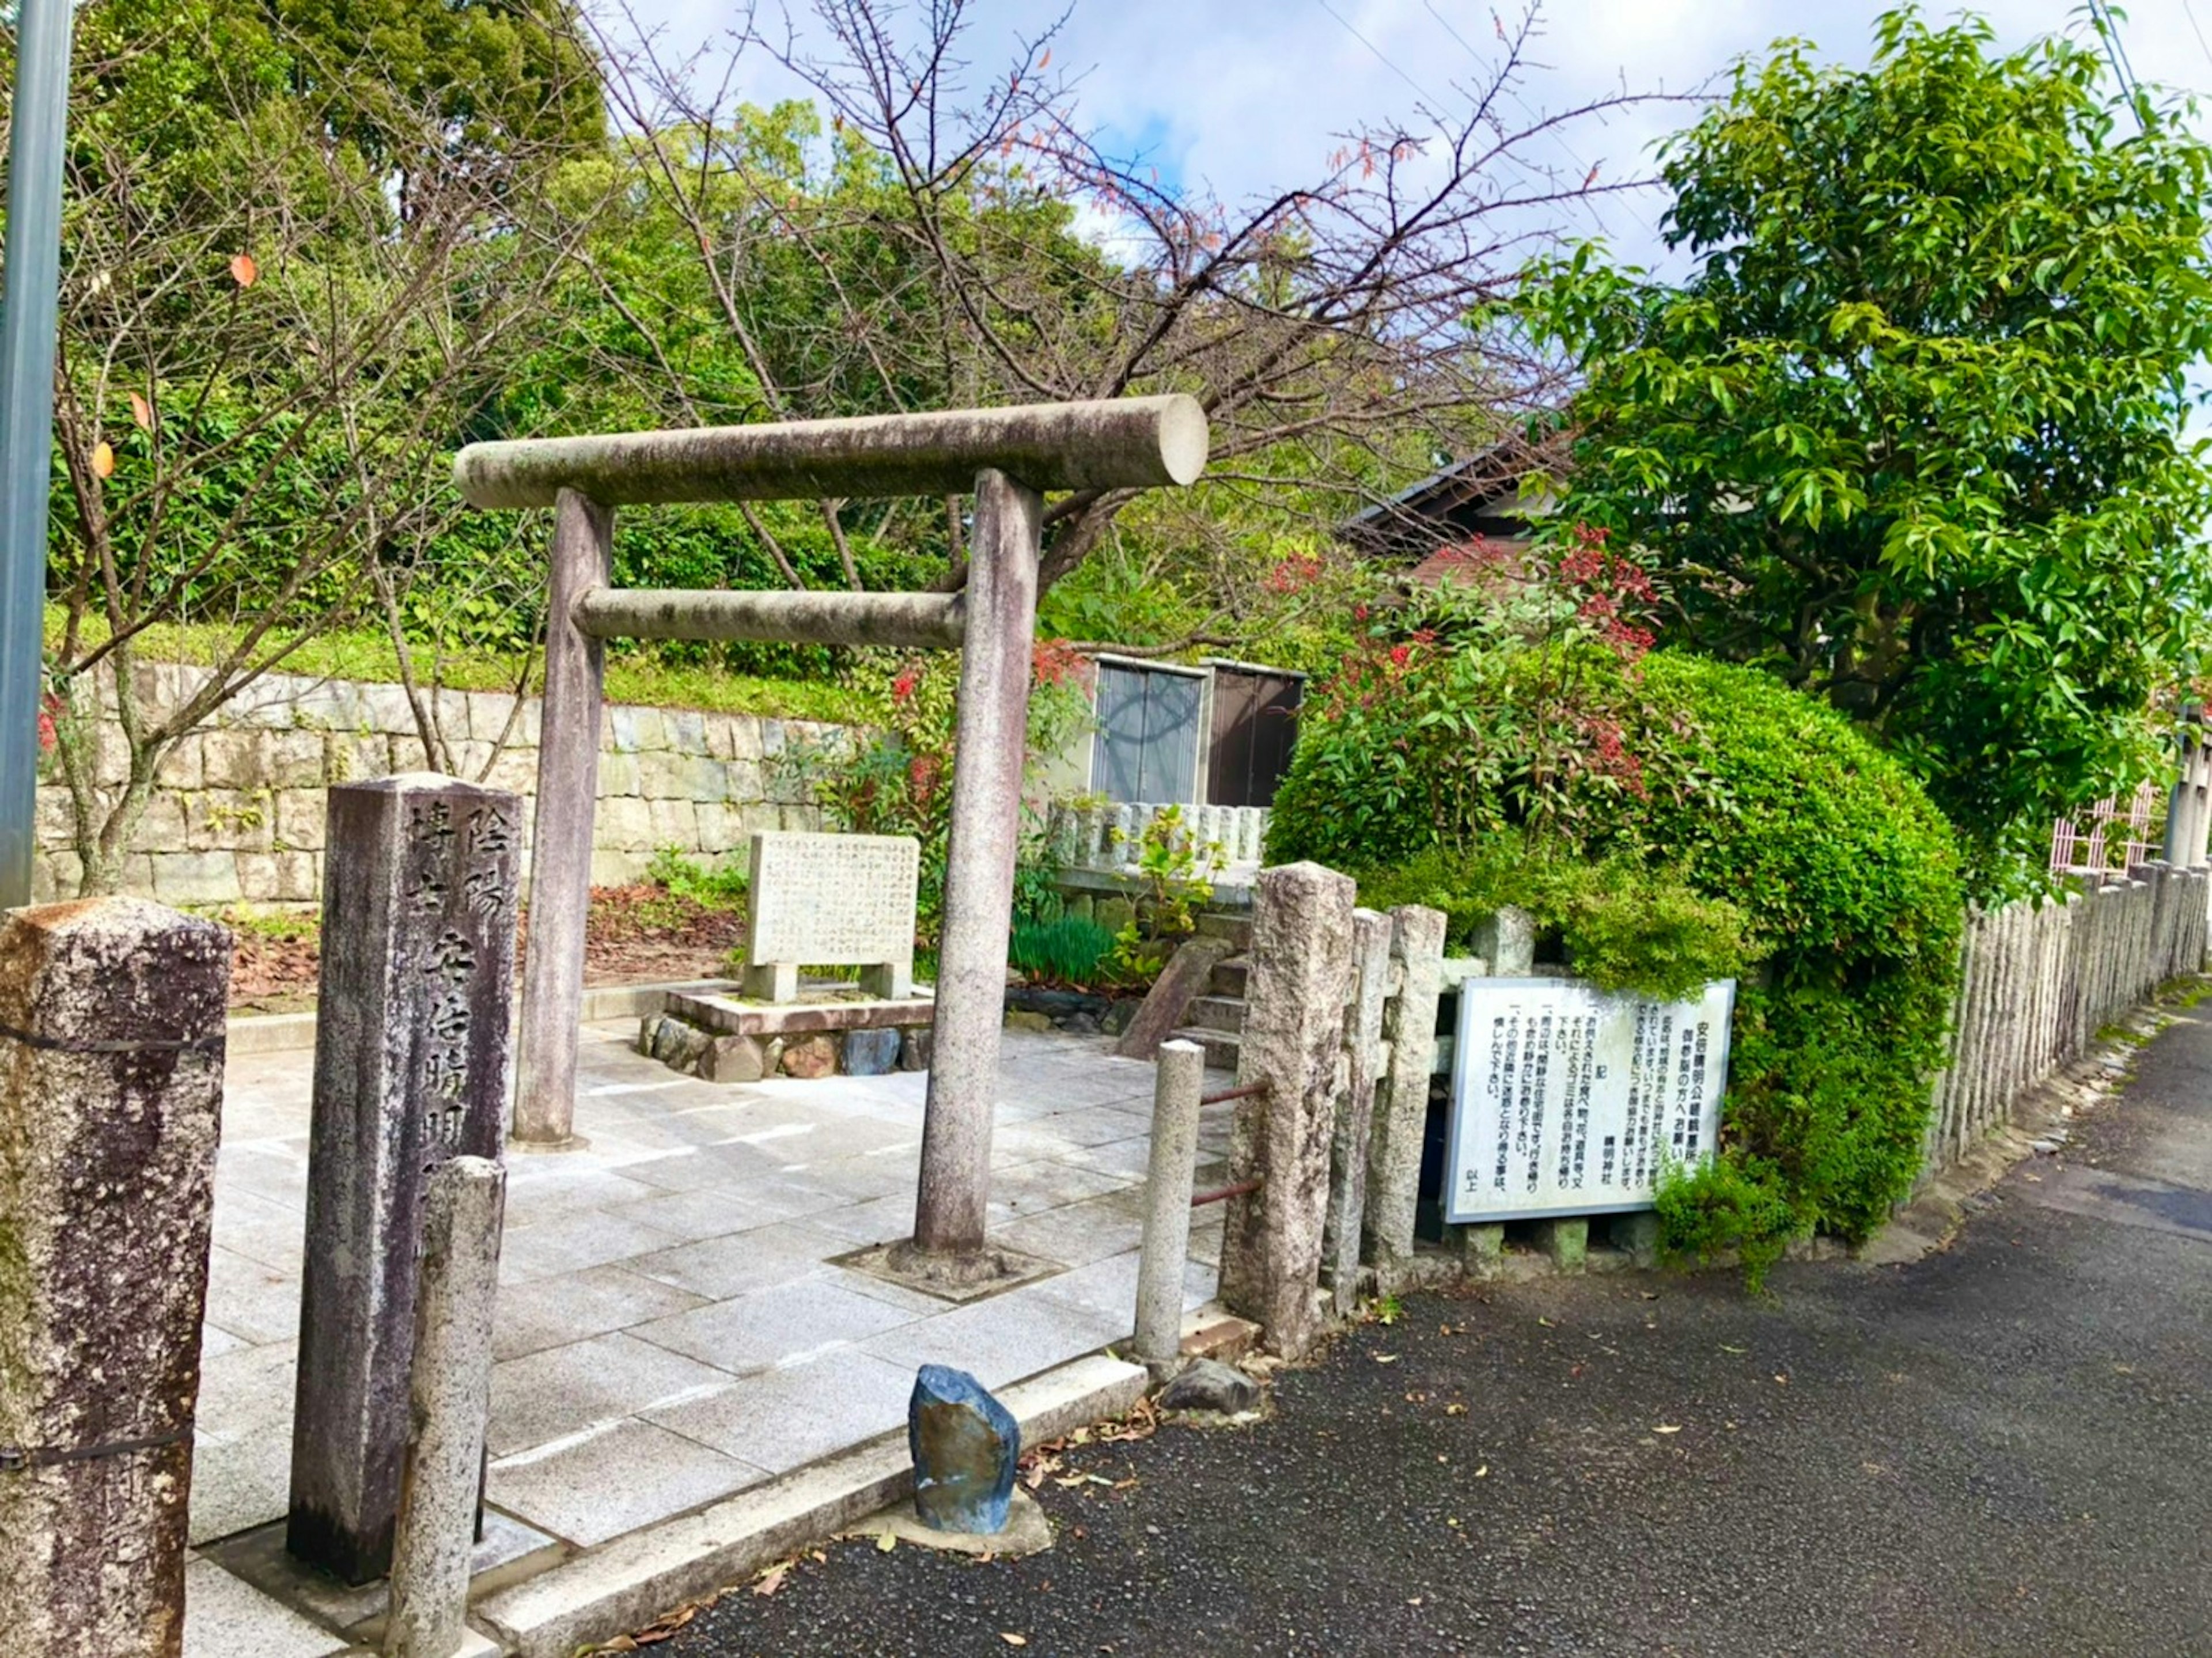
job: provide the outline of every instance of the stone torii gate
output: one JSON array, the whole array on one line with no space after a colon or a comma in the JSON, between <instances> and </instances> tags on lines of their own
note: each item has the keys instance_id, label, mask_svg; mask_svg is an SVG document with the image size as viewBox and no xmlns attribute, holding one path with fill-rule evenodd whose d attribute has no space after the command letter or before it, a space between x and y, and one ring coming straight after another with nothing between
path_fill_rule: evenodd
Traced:
<instances>
[{"instance_id":1,"label":"stone torii gate","mask_svg":"<svg viewBox=\"0 0 2212 1658\"><path fill-rule=\"evenodd\" d=\"M981 1264L1045 492L1188 485L1202 471L1209 446L1206 417L1194 398L1173 395L978 410L474 444L456 458L456 482L465 501L480 508L554 507L544 694L512 1145L532 1151L570 1148L603 693L604 641L611 637L961 648L947 881L913 1253L946 1268ZM951 494L973 490L969 584L963 594L615 589L610 583L614 510L630 505Z\"/></svg>"}]
</instances>

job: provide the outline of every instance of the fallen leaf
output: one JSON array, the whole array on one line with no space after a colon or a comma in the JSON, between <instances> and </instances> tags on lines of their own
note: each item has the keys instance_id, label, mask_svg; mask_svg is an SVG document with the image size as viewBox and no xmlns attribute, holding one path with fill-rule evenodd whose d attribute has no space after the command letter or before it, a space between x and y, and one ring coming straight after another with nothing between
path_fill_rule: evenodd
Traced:
<instances>
[{"instance_id":1,"label":"fallen leaf","mask_svg":"<svg viewBox=\"0 0 2212 1658\"><path fill-rule=\"evenodd\" d=\"M1376 1363L1386 1364L1398 1362L1398 1356L1394 1354L1384 1354L1377 1353L1373 1356Z\"/></svg>"},{"instance_id":2,"label":"fallen leaf","mask_svg":"<svg viewBox=\"0 0 2212 1658\"><path fill-rule=\"evenodd\" d=\"M250 254L240 252L229 260L229 271L237 285L241 288L252 287L258 279L258 265Z\"/></svg>"},{"instance_id":3,"label":"fallen leaf","mask_svg":"<svg viewBox=\"0 0 2212 1658\"><path fill-rule=\"evenodd\" d=\"M1018 1648L1028 1645L1027 1637L1013 1632L1001 1632L1000 1639L1008 1645Z\"/></svg>"},{"instance_id":4,"label":"fallen leaf","mask_svg":"<svg viewBox=\"0 0 2212 1658\"><path fill-rule=\"evenodd\" d=\"M1547 1328L1557 1327L1554 1321L1547 1318L1540 1317L1537 1321L1540 1327Z\"/></svg>"},{"instance_id":5,"label":"fallen leaf","mask_svg":"<svg viewBox=\"0 0 2212 1658\"><path fill-rule=\"evenodd\" d=\"M153 420L151 405L146 398L137 391L130 393L129 399L134 421L142 429L151 429Z\"/></svg>"},{"instance_id":6,"label":"fallen leaf","mask_svg":"<svg viewBox=\"0 0 2212 1658\"><path fill-rule=\"evenodd\" d=\"M894 1534L889 1532L885 1532L878 1535L876 1544L877 1551L888 1553L891 1552L896 1547L896 1540Z\"/></svg>"},{"instance_id":7,"label":"fallen leaf","mask_svg":"<svg viewBox=\"0 0 2212 1658\"><path fill-rule=\"evenodd\" d=\"M1790 1377L1784 1373L1776 1373L1774 1379L1778 1385L1787 1386L1790 1382Z\"/></svg>"},{"instance_id":8,"label":"fallen leaf","mask_svg":"<svg viewBox=\"0 0 2212 1658\"><path fill-rule=\"evenodd\" d=\"M1488 1466L1486 1464L1478 1467L1474 1472L1474 1478L1486 1478L1489 1472Z\"/></svg>"},{"instance_id":9,"label":"fallen leaf","mask_svg":"<svg viewBox=\"0 0 2212 1658\"><path fill-rule=\"evenodd\" d=\"M1445 1413L1449 1416L1462 1416L1467 1414L1469 1406L1462 1403L1451 1403L1445 1406Z\"/></svg>"},{"instance_id":10,"label":"fallen leaf","mask_svg":"<svg viewBox=\"0 0 2212 1658\"><path fill-rule=\"evenodd\" d=\"M1656 1424L1652 1430L1658 1435L1672 1435L1679 1433L1682 1430L1679 1424Z\"/></svg>"},{"instance_id":11,"label":"fallen leaf","mask_svg":"<svg viewBox=\"0 0 2212 1658\"><path fill-rule=\"evenodd\" d=\"M1723 1343L1720 1345L1720 1351L1734 1355L1742 1355L1747 1352L1747 1347Z\"/></svg>"},{"instance_id":12,"label":"fallen leaf","mask_svg":"<svg viewBox=\"0 0 2212 1658\"><path fill-rule=\"evenodd\" d=\"M115 470L115 459L113 449L110 444L103 440L95 445L90 452L90 466L94 475L102 479L111 477Z\"/></svg>"},{"instance_id":13,"label":"fallen leaf","mask_svg":"<svg viewBox=\"0 0 2212 1658\"><path fill-rule=\"evenodd\" d=\"M791 1563L786 1562L772 1567L762 1574L753 1587L753 1594L763 1597L772 1596L782 1588L791 1570Z\"/></svg>"}]
</instances>

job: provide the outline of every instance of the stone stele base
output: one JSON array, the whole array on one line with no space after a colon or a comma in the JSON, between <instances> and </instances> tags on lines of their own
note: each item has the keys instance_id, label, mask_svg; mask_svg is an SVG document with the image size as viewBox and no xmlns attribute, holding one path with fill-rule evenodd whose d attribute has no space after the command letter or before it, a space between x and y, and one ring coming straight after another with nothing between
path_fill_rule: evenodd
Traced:
<instances>
[{"instance_id":1,"label":"stone stele base","mask_svg":"<svg viewBox=\"0 0 2212 1658\"><path fill-rule=\"evenodd\" d=\"M903 1544L978 1557L1017 1558L1048 1551L1054 1542L1050 1523L1035 1498L1018 1485L1012 1494L1006 1528L995 1533L938 1531L922 1523L910 1498L869 1517L840 1536L859 1539L879 1539L887 1534Z\"/></svg>"},{"instance_id":2,"label":"stone stele base","mask_svg":"<svg viewBox=\"0 0 2212 1658\"><path fill-rule=\"evenodd\" d=\"M934 1017L934 999L927 993L896 998L873 997L836 981L814 981L799 1001L778 1003L744 999L732 987L667 992L659 1013L647 1013L641 1021L638 1050L674 1068L718 1083L748 1083L778 1075L809 1079L842 1074L865 1076L927 1068L930 1029Z\"/></svg>"}]
</instances>

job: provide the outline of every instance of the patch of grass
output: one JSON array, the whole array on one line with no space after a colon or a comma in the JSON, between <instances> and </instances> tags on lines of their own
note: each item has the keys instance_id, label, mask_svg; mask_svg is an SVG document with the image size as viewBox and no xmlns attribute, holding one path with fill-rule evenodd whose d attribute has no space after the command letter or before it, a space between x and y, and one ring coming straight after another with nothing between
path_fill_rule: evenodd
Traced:
<instances>
[{"instance_id":1,"label":"patch of grass","mask_svg":"<svg viewBox=\"0 0 2212 1658\"><path fill-rule=\"evenodd\" d=\"M315 908L264 908L251 905L232 905L212 909L212 917L234 932L281 943L316 940L319 937L320 913Z\"/></svg>"},{"instance_id":2,"label":"patch of grass","mask_svg":"<svg viewBox=\"0 0 2212 1658\"><path fill-rule=\"evenodd\" d=\"M605 696L612 702L846 724L864 723L860 701L848 687L835 682L765 678L700 665L672 665L642 650L610 654L605 674ZM380 631L356 630L319 635L304 640L277 671L310 677L398 683L398 659L388 638ZM216 624L157 624L137 635L141 659L211 665L228 653L237 630ZM448 654L439 665L442 685L453 689L510 692L515 688L515 662L498 655ZM59 607L47 607L45 635L50 649L60 644L64 621ZM94 646L106 636L104 624L88 623L83 638ZM528 690L542 691L541 667L533 669ZM417 671L428 669L428 653L422 654Z\"/></svg>"},{"instance_id":3,"label":"patch of grass","mask_svg":"<svg viewBox=\"0 0 2212 1658\"><path fill-rule=\"evenodd\" d=\"M2151 1038L2148 1034L2121 1025L2115 1024L2104 1027L2096 1033L2095 1041L2100 1043L2115 1043L2138 1048L2147 1044Z\"/></svg>"},{"instance_id":4,"label":"patch of grass","mask_svg":"<svg viewBox=\"0 0 2212 1658\"><path fill-rule=\"evenodd\" d=\"M733 859L714 868L700 864L673 846L658 850L647 865L647 878L677 897L688 899L710 910L742 911L747 896L748 871Z\"/></svg>"},{"instance_id":5,"label":"patch of grass","mask_svg":"<svg viewBox=\"0 0 2212 1658\"><path fill-rule=\"evenodd\" d=\"M2160 994L2159 1000L2163 1006L2184 1010L2193 1008L2212 993L2212 976L2198 976L2175 981Z\"/></svg>"}]
</instances>

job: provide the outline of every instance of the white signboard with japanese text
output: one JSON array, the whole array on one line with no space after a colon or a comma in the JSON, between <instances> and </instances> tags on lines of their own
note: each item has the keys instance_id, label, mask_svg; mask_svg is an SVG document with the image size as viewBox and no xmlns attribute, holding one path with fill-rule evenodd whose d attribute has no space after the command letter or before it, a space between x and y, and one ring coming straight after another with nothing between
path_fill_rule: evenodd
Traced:
<instances>
[{"instance_id":1,"label":"white signboard with japanese text","mask_svg":"<svg viewBox=\"0 0 2212 1658\"><path fill-rule=\"evenodd\" d=\"M1726 1075L1735 982L1716 981L1696 999L1675 1004L1600 991L1579 981L1550 978L1471 979L1460 987L1443 1200L1445 1219L1455 1224L1627 1212L1651 1207L1661 1169L1668 1161L1690 1164L1710 1156L1715 1146Z\"/></svg>"}]
</instances>

